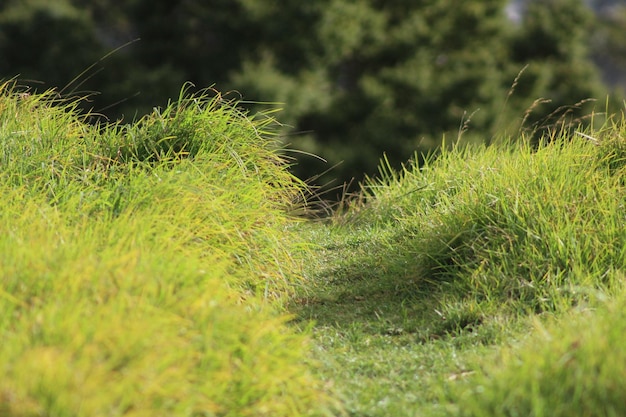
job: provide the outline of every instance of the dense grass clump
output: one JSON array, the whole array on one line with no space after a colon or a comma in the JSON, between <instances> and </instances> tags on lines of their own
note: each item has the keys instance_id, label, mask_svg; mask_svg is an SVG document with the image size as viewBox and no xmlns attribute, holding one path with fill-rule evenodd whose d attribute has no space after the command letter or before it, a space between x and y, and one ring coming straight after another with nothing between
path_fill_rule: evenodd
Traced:
<instances>
[{"instance_id":1,"label":"dense grass clump","mask_svg":"<svg viewBox=\"0 0 626 417\"><path fill-rule=\"evenodd\" d=\"M102 218L108 221L123 214L148 210L159 219L159 228L167 228L164 234L177 232L179 240L187 243L186 251L205 242L237 259L237 263L257 272L273 264L272 273L242 275L240 283L269 294L288 291L295 275L283 271L297 271L297 262L292 262L289 222L284 213L299 196L303 185L287 171L284 162L278 154L275 142L266 133L261 139L264 129L271 131L271 118L256 121L246 116L219 96L182 97L162 111L158 109L135 124L96 126L86 124L74 111L75 101L60 106L52 93L31 96L14 94L6 87L0 106L0 121L2 128L2 151L0 161L5 182L35 195L43 196L47 202L75 217Z\"/></svg>"},{"instance_id":2,"label":"dense grass clump","mask_svg":"<svg viewBox=\"0 0 626 417\"><path fill-rule=\"evenodd\" d=\"M411 166L399 173L384 170L384 183L371 185L369 191L374 199L370 209L360 213L364 221L395 225L397 232L389 242L401 242L403 252L395 256L402 258L429 283L446 288L446 292L467 297L483 305L503 310L503 306L510 306L509 312L530 312L553 311L571 306L583 298L580 288L611 288L614 271L626 268L626 215L624 195L624 138L617 136L595 144L582 137L554 136L537 148L521 143L481 147L467 147L443 152L437 159L422 166Z\"/></svg>"},{"instance_id":3,"label":"dense grass clump","mask_svg":"<svg viewBox=\"0 0 626 417\"><path fill-rule=\"evenodd\" d=\"M294 221L285 214L302 185L288 173L271 140L263 133L269 119L253 120L216 95L183 98L131 125L89 125L74 111L75 103L60 103L52 93L37 95L18 94L5 84L0 95L0 194L0 312L0 414L14 416L287 416L327 414L330 400L307 366L307 337L288 328L276 305L292 291L302 275L296 253L302 243L291 231Z\"/></svg>"},{"instance_id":4,"label":"dense grass clump","mask_svg":"<svg viewBox=\"0 0 626 417\"><path fill-rule=\"evenodd\" d=\"M626 414L626 405L623 399L623 393L626 389L626 348L623 342L623 336L626 329L626 316L623 297L603 303L597 310L585 309L569 315L566 320L551 320L546 324L537 322L532 336L519 345L505 349L491 362L484 361L474 375L457 388L456 399L460 416L552 416L556 417L585 416L620 416Z\"/></svg>"}]
</instances>

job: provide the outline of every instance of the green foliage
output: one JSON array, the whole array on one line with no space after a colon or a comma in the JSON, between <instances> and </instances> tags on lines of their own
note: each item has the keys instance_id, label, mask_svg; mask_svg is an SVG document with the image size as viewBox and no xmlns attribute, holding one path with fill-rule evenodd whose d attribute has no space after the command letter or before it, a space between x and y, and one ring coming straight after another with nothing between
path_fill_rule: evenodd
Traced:
<instances>
[{"instance_id":1,"label":"green foliage","mask_svg":"<svg viewBox=\"0 0 626 417\"><path fill-rule=\"evenodd\" d=\"M554 143L541 145L538 149L525 145L500 145L476 150L470 147L443 152L436 161L420 166L412 165L399 174L388 174L383 185L374 184L371 189L373 213L384 213L384 220L400 226L403 243L411 247L411 255L423 269L422 273L431 280L447 282L461 294L489 302L511 304L513 310L553 311L577 302L577 286L609 286L608 271L622 268L626 263L623 250L626 240L622 225L624 221L622 168L623 140L610 136L598 146L582 136L573 138L554 135ZM616 163L616 169L608 172L606 167ZM369 220L372 216L365 212L362 216Z\"/></svg>"},{"instance_id":2,"label":"green foliage","mask_svg":"<svg viewBox=\"0 0 626 417\"><path fill-rule=\"evenodd\" d=\"M607 90L601 83L598 69L590 59L592 41L590 35L593 27L594 17L590 9L579 0L554 0L544 1L532 0L527 3L522 23L512 39L512 61L521 66L528 65L516 88L517 94L512 95L512 101L518 112L521 105L520 100L525 100L530 108L529 100L541 99L539 110L527 122L541 129L553 129L555 121L565 115L569 121L590 113L594 106L590 103L582 104L591 99L600 99L602 104Z\"/></svg>"},{"instance_id":3,"label":"green foliage","mask_svg":"<svg viewBox=\"0 0 626 417\"><path fill-rule=\"evenodd\" d=\"M4 77L18 77L25 80L45 81L49 85L62 88L76 75L99 58L98 51L104 50L99 48L96 35L86 13L73 6L70 1L62 0L53 3L39 0L17 1L8 0L0 8L0 50L3 58L0 64L0 74ZM68 73L68 66L73 73ZM70 58L72 63L67 65Z\"/></svg>"},{"instance_id":4,"label":"green foliage","mask_svg":"<svg viewBox=\"0 0 626 417\"><path fill-rule=\"evenodd\" d=\"M592 37L592 55L595 61L604 68L604 79L613 85L620 86L622 95L626 92L626 78L624 75L626 67L626 35L623 30L626 25L626 5L616 1L609 1L605 2L597 0L593 3L600 3L595 7L599 7L601 12Z\"/></svg>"},{"instance_id":5,"label":"green foliage","mask_svg":"<svg viewBox=\"0 0 626 417\"><path fill-rule=\"evenodd\" d=\"M3 341L0 347L0 414L15 416L53 415L58 416L260 416L329 415L333 402L307 366L307 336L289 329L279 306L301 278L299 251L303 243L291 231L295 222L284 213L302 187L287 171L272 141L267 137L268 119L253 121L219 96L187 96L133 125L91 126L75 113L76 102L60 103L55 94L23 95L4 84L0 102L0 187L3 197L0 215L0 332Z\"/></svg>"},{"instance_id":6,"label":"green foliage","mask_svg":"<svg viewBox=\"0 0 626 417\"><path fill-rule=\"evenodd\" d=\"M623 341L623 333L626 328L623 300L619 297L596 310L584 310L568 315L565 320L552 320L546 325L538 323L532 336L520 344L505 350L490 363L484 362L477 376L469 379L458 390L459 416L616 416L624 414L626 410L621 394L626 388L623 376L626 357ZM615 278L623 280L623 275Z\"/></svg>"},{"instance_id":7,"label":"green foliage","mask_svg":"<svg viewBox=\"0 0 626 417\"><path fill-rule=\"evenodd\" d=\"M484 2L465 2L461 5L445 1L401 3L366 1L355 2L331 1L320 9L319 19L311 22L309 36L320 41L317 49L303 51L306 57L301 71L283 70L282 62L290 62L294 57L287 55L272 55L273 77L284 79L295 89L287 93L284 87L275 89L275 82L264 83L267 62L262 61L256 66L246 66L234 81L246 81L241 88L249 97L288 102L285 122L294 125L296 131L312 133L290 138L295 146L329 159L332 164L345 161L337 170L342 178L359 177L365 172L371 172L383 150L394 163L409 157L416 149L425 150L437 145L443 132L456 132L463 118L481 108L472 120L477 130L487 131L492 127L512 79L503 71L506 60L506 23L503 13L504 1L495 0ZM312 171L316 161L302 158L299 169ZM291 106L293 102L302 112L296 114Z\"/></svg>"},{"instance_id":8,"label":"green foliage","mask_svg":"<svg viewBox=\"0 0 626 417\"><path fill-rule=\"evenodd\" d=\"M442 136L455 138L467 128L475 141L487 142L503 130L517 135L519 115L532 106L535 112L525 118L532 130L555 122L548 115L560 108L574 119L587 112L591 105L568 108L586 99L604 99L607 92L589 58L589 44L593 41L618 50L621 41L618 35L608 36L609 30L594 24L594 16L581 0L530 1L521 24L510 22L504 12L508 0L469 1L423 0L410 2L367 0L322 0L305 4L292 0L279 3L265 0L212 1L210 8L200 1L158 3L136 0L113 4L110 0L65 0L52 6L43 1L5 2L0 8L0 55L11 58L0 63L0 77L39 80L73 93L98 91L84 107L105 113L112 120L133 120L151 112L153 106L177 95L179 86L185 82L239 91L247 101L282 103L285 108L283 115L285 141L294 148L318 155L329 161L325 164L300 152L294 172L307 179L343 161L317 183L324 183L337 176L342 181L372 173L384 151L394 168L417 152L427 152L440 145ZM37 54L42 39L56 41ZM73 26L71 33L56 28ZM529 65L516 81L516 74ZM508 94L515 80L515 92Z\"/></svg>"}]
</instances>

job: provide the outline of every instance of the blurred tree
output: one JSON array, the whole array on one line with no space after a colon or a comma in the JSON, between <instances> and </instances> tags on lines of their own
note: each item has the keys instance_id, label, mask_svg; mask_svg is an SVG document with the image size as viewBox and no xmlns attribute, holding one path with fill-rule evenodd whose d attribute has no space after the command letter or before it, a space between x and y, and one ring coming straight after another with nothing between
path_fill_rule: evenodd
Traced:
<instances>
[{"instance_id":1,"label":"blurred tree","mask_svg":"<svg viewBox=\"0 0 626 417\"><path fill-rule=\"evenodd\" d=\"M594 16L581 0L531 0L525 3L522 20L517 26L507 18L505 11L508 1L494 0L458 2L451 0L389 1L363 0L326 0L315 4L322 6L297 23L310 30L306 38L317 40L317 45L305 44L297 50L300 54L278 53L270 45L262 55L251 57L231 79L249 98L288 103L285 120L297 134L289 139L293 146L324 157L332 164L344 162L331 173L343 180L373 173L383 152L396 165L412 156L414 151L428 151L438 146L444 134L448 141L456 140L467 128L466 137L487 141L499 133L517 134L522 118L526 128L542 131L558 120L573 120L589 112L594 103L586 99L603 99L607 92L589 55L590 37ZM264 27L288 25L291 11L266 9ZM303 177L322 170L324 165L313 158L301 157L296 171ZM524 67L513 92L509 97L513 81ZM524 116L534 106L534 112Z\"/></svg>"},{"instance_id":2,"label":"blurred tree","mask_svg":"<svg viewBox=\"0 0 626 417\"><path fill-rule=\"evenodd\" d=\"M591 34L595 17L591 9L580 0L530 0L526 2L521 24L512 39L512 62L528 66L517 87L517 94L511 98L516 103L515 108L523 108L525 101L529 107L533 100L540 98L545 99L536 112L527 119L532 128L550 127L552 123L562 120L570 121L587 114L595 104L589 99L604 99L608 92L607 88L602 84L599 70L590 58ZM600 107L604 111L604 100Z\"/></svg>"},{"instance_id":3,"label":"blurred tree","mask_svg":"<svg viewBox=\"0 0 626 417\"><path fill-rule=\"evenodd\" d=\"M105 70L104 78L100 81L103 97L100 101L107 105L118 103L105 112L116 119L124 115L127 120L150 111L152 107L165 105L168 99L177 97L182 85L189 80L203 88L227 80L228 73L239 66L238 52L245 44L247 26L245 20L235 18L242 13L236 2L225 0L213 0L209 8L203 1L159 0L130 0L119 3L108 0L72 0L74 4L89 12L99 37L111 49L127 45L101 63Z\"/></svg>"},{"instance_id":4,"label":"blurred tree","mask_svg":"<svg viewBox=\"0 0 626 417\"><path fill-rule=\"evenodd\" d=\"M305 133L289 138L295 147L327 158L332 163L345 162L333 172L343 179L374 173L383 152L396 164L411 157L416 150L427 150L437 145L446 131L456 138L461 123L474 113L471 126L484 133L494 125L494 115L506 96L506 84L513 81L505 79L507 22L504 16L505 0L492 0L457 2L452 0L390 1L364 0L328 0L318 3L324 6L313 11L303 25L310 32L305 36L316 41L297 50L304 57L296 60L304 64L295 69L287 65L298 55L274 54L271 48L261 60L249 60L232 79L250 97L287 103L287 122L293 124L295 131ZM301 158L299 167L302 174L319 170L315 159ZM286 21L290 24L289 14L282 16L278 10L276 15L267 15L267 23Z\"/></svg>"},{"instance_id":5,"label":"blurred tree","mask_svg":"<svg viewBox=\"0 0 626 417\"><path fill-rule=\"evenodd\" d=\"M45 89L67 86L68 90L72 88L68 83L83 70L97 60L99 48L97 39L87 14L74 6L67 0L60 0L53 2L42 0L8 0L0 4L0 76L8 78L17 76L24 80L29 80Z\"/></svg>"},{"instance_id":6,"label":"blurred tree","mask_svg":"<svg viewBox=\"0 0 626 417\"><path fill-rule=\"evenodd\" d=\"M595 0L592 4L598 9L599 17L593 31L592 42L592 56L602 70L606 83L620 88L622 96L626 91L626 5L621 1Z\"/></svg>"},{"instance_id":7,"label":"blurred tree","mask_svg":"<svg viewBox=\"0 0 626 417\"><path fill-rule=\"evenodd\" d=\"M298 0L133 0L118 2L111 0L7 0L0 7L0 77L34 78L62 87L91 64L96 64L72 87L102 92L91 105L114 119L122 117L128 121L177 96L183 83L189 80L199 87L215 86L220 91L238 90L245 100L284 103L279 119L288 125L283 133L292 147L325 157L330 163L321 165L316 159L298 154L297 174L306 179L341 161L345 161L320 183L337 176L340 182L375 172L383 152L396 165L411 157L415 151L427 151L439 145L444 134L451 142L469 127L464 137L488 140L514 119L520 119L533 100L543 97L552 101L541 109L545 113L604 93L598 74L588 57L592 15L581 0L528 0L520 24L508 20L505 10L509 0L320 0L305 2ZM511 96L507 94L517 74L528 63ZM126 47L108 56L110 51L128 43Z\"/></svg>"}]
</instances>

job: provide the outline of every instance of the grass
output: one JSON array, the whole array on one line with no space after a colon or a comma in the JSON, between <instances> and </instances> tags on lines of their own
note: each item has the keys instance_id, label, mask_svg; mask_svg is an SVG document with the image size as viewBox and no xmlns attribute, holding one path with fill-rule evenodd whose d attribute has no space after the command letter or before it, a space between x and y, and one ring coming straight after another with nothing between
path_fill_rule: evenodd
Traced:
<instances>
[{"instance_id":1,"label":"grass","mask_svg":"<svg viewBox=\"0 0 626 417\"><path fill-rule=\"evenodd\" d=\"M521 415L544 416L618 416L624 413L623 394L625 387L624 373L625 351L622 338L625 328L623 296L595 308L581 309L574 314L568 314L565 325L562 318L549 320L545 323L538 322L533 330L533 334L519 346L502 350L492 363L477 368L476 376L468 380L455 394L461 404L460 415L469 416L514 416Z\"/></svg>"},{"instance_id":2,"label":"grass","mask_svg":"<svg viewBox=\"0 0 626 417\"><path fill-rule=\"evenodd\" d=\"M0 416L6 416L424 416L598 416L626 414L621 395L624 389L623 302L626 261L626 139L626 122L614 119L598 130L555 132L538 145L520 137L487 146L454 146L418 166L412 162L398 172L382 162L380 179L367 182L359 199L324 221L304 221L294 216L308 192L304 184L292 176L273 135L271 115L249 116L215 92L187 94L133 124L89 124L74 102L65 102L52 93L27 95L5 83L0 94L0 244Z\"/></svg>"},{"instance_id":3,"label":"grass","mask_svg":"<svg viewBox=\"0 0 626 417\"><path fill-rule=\"evenodd\" d=\"M380 241L389 238L383 231L373 228L345 233L344 226L336 227L317 226L308 231L316 241L335 242L315 256L314 279L318 286L293 303L293 310L303 322L314 321L315 354L322 366L320 370L322 377L334 382L347 412L352 416L380 416L447 415L441 400L441 388L451 379L463 376L468 371L471 357L491 352L492 346L503 341L522 325L500 320L477 325L476 314L466 303L443 301L445 291L421 286L419 277L406 270L407 265L386 265ZM368 259L373 253L379 254L373 262ZM328 262L325 269L320 263Z\"/></svg>"},{"instance_id":4,"label":"grass","mask_svg":"<svg viewBox=\"0 0 626 417\"><path fill-rule=\"evenodd\" d=\"M306 243L291 231L296 221L285 214L300 192L303 185L289 174L268 131L271 120L248 118L218 95L185 96L132 125L89 125L74 109L74 103L61 102L52 92L41 95L20 95L6 83L0 96L0 190L3 196L0 211L0 332L3 341L0 347L0 416L262 416L327 415L334 406L330 395L306 364L309 359L306 335L288 328L282 303L302 280L299 249Z\"/></svg>"},{"instance_id":5,"label":"grass","mask_svg":"<svg viewBox=\"0 0 626 417\"><path fill-rule=\"evenodd\" d=\"M621 298L626 257L626 201L624 197L624 123L618 121L597 132L582 132L581 136L558 132L537 147L520 140L488 146L458 146L419 166L410 164L398 173L382 163L380 180L367 183L362 201L325 224L307 225L305 232L320 246L308 269L318 287L293 305L300 319L316 322L314 333L324 377L336 382L350 416L413 416L622 415L626 410L613 392L622 382L621 345L608 331L610 314L595 311L614 311L613 301ZM569 342L581 347L579 361L565 364L556 360L567 352ZM547 321L557 335L547 344L539 329ZM609 333L598 340L596 330L582 338L583 328L597 322L599 331Z\"/></svg>"}]
</instances>

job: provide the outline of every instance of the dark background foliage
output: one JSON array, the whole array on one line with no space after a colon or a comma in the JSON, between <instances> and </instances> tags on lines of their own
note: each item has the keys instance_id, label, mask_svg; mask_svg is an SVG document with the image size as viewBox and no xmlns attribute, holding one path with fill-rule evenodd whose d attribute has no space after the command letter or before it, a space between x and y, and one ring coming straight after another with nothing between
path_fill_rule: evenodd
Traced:
<instances>
[{"instance_id":1,"label":"dark background foliage","mask_svg":"<svg viewBox=\"0 0 626 417\"><path fill-rule=\"evenodd\" d=\"M516 135L521 127L542 131L566 112L571 121L593 110L605 111L607 94L611 111L618 111L626 82L623 75L626 68L626 6L623 1L539 0L514 1L502 0L320 0L305 2L298 0L128 0L120 3L112 0L4 0L0 8L0 79L17 78L19 83L40 90L55 88L63 95L90 96L84 106L113 120L131 121L177 97L183 84L189 81L199 88L213 86L222 92L235 91L244 101L279 104L247 104L252 112L275 105L284 108L277 118L286 125L281 132L290 147L322 156L327 162L296 152L295 172L305 180L341 163L316 182L337 184L375 173L383 152L394 166L419 153L435 150L445 136L448 143L464 135L465 140L488 142L498 135Z\"/></svg>"}]
</instances>

